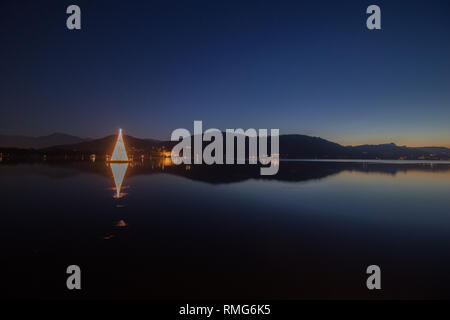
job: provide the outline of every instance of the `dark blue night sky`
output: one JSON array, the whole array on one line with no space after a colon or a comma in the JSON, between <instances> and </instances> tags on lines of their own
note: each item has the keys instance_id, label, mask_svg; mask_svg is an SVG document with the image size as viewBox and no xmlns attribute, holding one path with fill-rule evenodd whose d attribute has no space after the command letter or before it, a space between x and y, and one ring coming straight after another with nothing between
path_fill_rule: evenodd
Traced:
<instances>
[{"instance_id":1,"label":"dark blue night sky","mask_svg":"<svg viewBox=\"0 0 450 320\"><path fill-rule=\"evenodd\" d=\"M129 134L140 137L169 139L172 130L182 127L192 130L193 120L203 120L205 128L280 128L282 133L299 133L319 136L345 144L378 143L394 142L411 145L450 145L450 1L442 1L220 1L36 1L2 1L0 8L0 71L0 133L9 134L43 135L58 131L93 138L114 133L120 126ZM82 31L69 31L66 27L66 7L71 4L80 5L82 12ZM380 5L382 13L382 31L369 31L366 27L366 7L371 4Z\"/></svg>"}]
</instances>

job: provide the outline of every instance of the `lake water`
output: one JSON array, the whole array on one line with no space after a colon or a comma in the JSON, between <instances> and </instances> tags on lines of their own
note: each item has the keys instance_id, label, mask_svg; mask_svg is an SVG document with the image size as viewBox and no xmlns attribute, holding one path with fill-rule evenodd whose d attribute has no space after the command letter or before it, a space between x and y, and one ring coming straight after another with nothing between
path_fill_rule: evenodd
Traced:
<instances>
[{"instance_id":1,"label":"lake water","mask_svg":"<svg viewBox=\"0 0 450 320\"><path fill-rule=\"evenodd\" d=\"M281 161L278 176L260 177L258 168L253 166L228 167L224 166L172 166L169 159L134 163L128 167L118 166L113 168L101 162L7 163L0 164L2 269L2 294L9 297L38 298L254 298L291 299L320 298L450 298L450 163L346 162ZM366 289L366 267L373 264L380 265L382 274L382 291L373 292ZM80 265L82 272L82 291L66 290L66 267L73 264Z\"/></svg>"}]
</instances>

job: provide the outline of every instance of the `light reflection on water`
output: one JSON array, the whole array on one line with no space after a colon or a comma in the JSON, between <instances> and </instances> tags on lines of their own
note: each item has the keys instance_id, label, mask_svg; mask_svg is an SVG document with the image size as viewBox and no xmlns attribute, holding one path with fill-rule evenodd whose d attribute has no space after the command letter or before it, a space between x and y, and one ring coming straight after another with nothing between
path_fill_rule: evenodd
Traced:
<instances>
[{"instance_id":1,"label":"light reflection on water","mask_svg":"<svg viewBox=\"0 0 450 320\"><path fill-rule=\"evenodd\" d=\"M4 232L0 232L0 241L9 244L3 255L11 267L4 285L19 297L28 291L29 281L20 286L24 274L33 265L34 294L38 296L60 296L58 277L53 275L54 266L62 267L75 261L84 266L93 277L85 291L86 296L109 297L171 298L176 297L311 298L349 297L353 298L370 297L359 283L367 264L378 263L385 271L387 284L382 297L449 297L450 239L450 166L446 164L392 164L281 162L279 174L273 177L260 177L258 168L192 167L169 165L170 157L151 161L143 160L133 163L109 164L97 162L0 165L0 187L2 191L2 217ZM110 185L115 184L115 199L111 199ZM125 182L128 195L123 197ZM111 286L108 281L120 278Z\"/></svg>"},{"instance_id":2,"label":"light reflection on water","mask_svg":"<svg viewBox=\"0 0 450 320\"><path fill-rule=\"evenodd\" d=\"M117 199L122 197L121 191L122 185L127 169L129 165L128 163L110 163L111 170L113 174L113 177L115 185L116 193L115 198L116 196Z\"/></svg>"}]
</instances>

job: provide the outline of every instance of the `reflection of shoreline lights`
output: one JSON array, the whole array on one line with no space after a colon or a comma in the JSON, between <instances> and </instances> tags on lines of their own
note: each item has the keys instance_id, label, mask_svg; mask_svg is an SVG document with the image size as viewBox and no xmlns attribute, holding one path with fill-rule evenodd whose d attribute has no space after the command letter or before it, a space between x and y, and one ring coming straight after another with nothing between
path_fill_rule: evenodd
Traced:
<instances>
[{"instance_id":1,"label":"reflection of shoreline lights","mask_svg":"<svg viewBox=\"0 0 450 320\"><path fill-rule=\"evenodd\" d=\"M165 158L164 161L164 165L167 166L171 166L172 164L172 160L169 158Z\"/></svg>"}]
</instances>

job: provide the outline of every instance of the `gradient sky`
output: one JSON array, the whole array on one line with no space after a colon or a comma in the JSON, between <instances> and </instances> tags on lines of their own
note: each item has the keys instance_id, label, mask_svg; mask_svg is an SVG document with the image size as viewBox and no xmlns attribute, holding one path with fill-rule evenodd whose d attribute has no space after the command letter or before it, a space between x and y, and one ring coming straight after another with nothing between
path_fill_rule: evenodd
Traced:
<instances>
[{"instance_id":1,"label":"gradient sky","mask_svg":"<svg viewBox=\"0 0 450 320\"><path fill-rule=\"evenodd\" d=\"M2 1L0 8L0 111L0 134L42 135L59 132L94 138L113 133L121 126L127 133L138 137L169 139L172 130L183 127L193 131L193 120L203 120L204 128L280 128L282 133L300 133L318 136L344 144L381 143L393 142L412 146L435 145L450 146L450 1L348 1L211 1L111 1L62 1L21 1ZM366 27L366 7L371 4L379 4L382 12L382 31L369 31ZM66 7L71 4L80 5L82 13L82 31L69 31L66 27Z\"/></svg>"}]
</instances>

